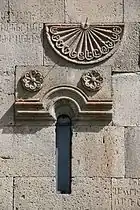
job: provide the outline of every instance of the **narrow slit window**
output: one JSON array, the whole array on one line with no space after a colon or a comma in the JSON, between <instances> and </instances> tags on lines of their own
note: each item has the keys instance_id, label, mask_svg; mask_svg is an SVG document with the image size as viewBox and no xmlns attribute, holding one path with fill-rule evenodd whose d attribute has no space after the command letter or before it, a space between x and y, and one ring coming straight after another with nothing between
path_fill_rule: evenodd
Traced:
<instances>
[{"instance_id":1,"label":"narrow slit window","mask_svg":"<svg viewBox=\"0 0 140 210\"><path fill-rule=\"evenodd\" d=\"M63 194L70 194L71 192L71 142L72 136L71 123L71 119L66 115L62 115L58 117L56 127L56 166L57 187L57 191Z\"/></svg>"}]
</instances>

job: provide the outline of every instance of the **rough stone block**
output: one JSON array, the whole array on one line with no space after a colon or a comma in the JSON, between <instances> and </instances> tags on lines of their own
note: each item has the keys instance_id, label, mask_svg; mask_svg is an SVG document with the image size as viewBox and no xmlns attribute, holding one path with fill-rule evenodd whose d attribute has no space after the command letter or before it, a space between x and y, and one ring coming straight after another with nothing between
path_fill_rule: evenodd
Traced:
<instances>
[{"instance_id":1,"label":"rough stone block","mask_svg":"<svg viewBox=\"0 0 140 210\"><path fill-rule=\"evenodd\" d=\"M140 24L138 23L125 23L124 30L124 32L122 40L118 49L115 53L105 64L108 65L112 65L112 69L113 71L122 72L122 71L129 72L133 72L140 71L139 64L139 45L140 43L139 38Z\"/></svg>"},{"instance_id":2,"label":"rough stone block","mask_svg":"<svg viewBox=\"0 0 140 210\"><path fill-rule=\"evenodd\" d=\"M19 209L22 210L62 210L62 199L60 194L56 194L55 183L55 182L54 178L45 177L41 177L33 178L30 177L26 178L15 178L15 192L14 196L15 204L14 202L15 208L17 210Z\"/></svg>"},{"instance_id":3,"label":"rough stone block","mask_svg":"<svg viewBox=\"0 0 140 210\"><path fill-rule=\"evenodd\" d=\"M46 0L48 1L40 0L17 0L19 1L14 0L10 0L10 20L13 22L57 22L55 21L63 22L64 20L64 1L62 0L54 1L56 0Z\"/></svg>"},{"instance_id":4,"label":"rough stone block","mask_svg":"<svg viewBox=\"0 0 140 210\"><path fill-rule=\"evenodd\" d=\"M140 180L138 179L130 179L132 178L124 179L117 179L113 178L112 181L112 210L139 210L140 208Z\"/></svg>"},{"instance_id":5,"label":"rough stone block","mask_svg":"<svg viewBox=\"0 0 140 210\"><path fill-rule=\"evenodd\" d=\"M1 1L0 2L0 22L5 22L9 21L8 8L8 0L3 0Z\"/></svg>"},{"instance_id":6,"label":"rough stone block","mask_svg":"<svg viewBox=\"0 0 140 210\"><path fill-rule=\"evenodd\" d=\"M10 125L14 124L14 115L13 111L14 95L14 69L12 68L1 68L0 66L0 125Z\"/></svg>"},{"instance_id":7,"label":"rough stone block","mask_svg":"<svg viewBox=\"0 0 140 210\"><path fill-rule=\"evenodd\" d=\"M115 74L113 76L113 107L114 111L113 116L113 122L115 125L124 126L136 126L140 124L140 114L139 116L140 110L140 105L139 107L140 101L140 90L139 92L140 86L140 74L138 71L137 73L133 73Z\"/></svg>"},{"instance_id":8,"label":"rough stone block","mask_svg":"<svg viewBox=\"0 0 140 210\"><path fill-rule=\"evenodd\" d=\"M93 210L91 209L98 210L111 210L111 180L106 178L107 179L97 178L88 178L84 177L86 178L73 178L72 181L72 193L69 195L63 195L62 209L65 210L88 210L86 209Z\"/></svg>"},{"instance_id":9,"label":"rough stone block","mask_svg":"<svg viewBox=\"0 0 140 210\"><path fill-rule=\"evenodd\" d=\"M99 91L95 92L86 91L86 90L81 84L80 80L83 73L91 72L93 69L91 67L87 69L83 68L76 68L78 69L67 67L61 67L57 65L56 66L52 65L47 65L49 66L25 66L27 67L21 66L17 66L16 69L16 79L17 93L16 95L20 98L24 98L31 97L31 93L28 92L24 90L20 83L20 78L24 75L26 71L35 70L37 70L43 74L44 78L43 86L41 90L37 93L36 94L32 94L34 98L40 98L42 99L45 95L47 91L55 87L60 86L66 85L69 86L77 87L83 91L88 97L89 99L100 100L110 100L112 95L111 90L111 66L104 66L103 68L97 67L93 70L99 72L100 74L103 78L103 83L102 87Z\"/></svg>"},{"instance_id":10,"label":"rough stone block","mask_svg":"<svg viewBox=\"0 0 140 210\"><path fill-rule=\"evenodd\" d=\"M73 169L72 171L72 175L78 177L83 176L92 177L96 176L105 177L113 177L111 176L119 177L123 177L125 173L124 156L124 150L125 152L124 145L124 129L120 127L120 128L109 126L111 127L98 127L82 126L78 126L74 128L74 129L72 141L72 165Z\"/></svg>"},{"instance_id":11,"label":"rough stone block","mask_svg":"<svg viewBox=\"0 0 140 210\"><path fill-rule=\"evenodd\" d=\"M125 159L126 177L139 178L140 176L140 127L127 127L125 131L125 139L126 155Z\"/></svg>"},{"instance_id":12,"label":"rough stone block","mask_svg":"<svg viewBox=\"0 0 140 210\"><path fill-rule=\"evenodd\" d=\"M0 178L0 209L3 210L12 210L13 208L13 179L11 178Z\"/></svg>"},{"instance_id":13,"label":"rough stone block","mask_svg":"<svg viewBox=\"0 0 140 210\"><path fill-rule=\"evenodd\" d=\"M55 138L54 134L55 130L55 127L50 127L46 128L25 126L26 127L16 127L14 130L14 136L12 130L7 128L3 130L1 130L1 135L0 139L1 143L0 156L1 157L0 162L0 175L3 176L50 176L55 174Z\"/></svg>"},{"instance_id":14,"label":"rough stone block","mask_svg":"<svg viewBox=\"0 0 140 210\"><path fill-rule=\"evenodd\" d=\"M127 22L140 22L140 1L138 0L124 0L124 21Z\"/></svg>"},{"instance_id":15,"label":"rough stone block","mask_svg":"<svg viewBox=\"0 0 140 210\"><path fill-rule=\"evenodd\" d=\"M122 0L108 0L104 1L102 0L98 1L96 0L92 1L90 0L86 1L78 0L66 0L66 7L65 11L66 15L66 22L85 22L86 18L88 18L89 22L122 22L123 18L123 5Z\"/></svg>"},{"instance_id":16,"label":"rough stone block","mask_svg":"<svg viewBox=\"0 0 140 210\"><path fill-rule=\"evenodd\" d=\"M5 67L3 68L14 66L19 64L20 65L42 65L43 63L43 51L41 33L43 26L41 23L31 23L33 24L25 23L0 23L0 67Z\"/></svg>"},{"instance_id":17,"label":"rough stone block","mask_svg":"<svg viewBox=\"0 0 140 210\"><path fill-rule=\"evenodd\" d=\"M42 178L36 177L38 178L15 178L15 208L20 209L29 210L27 209L34 210L40 209L69 210L91 209L94 207L95 210L111 210L111 180L109 179L93 178L95 179L89 178L78 178L72 179L72 194L63 195L56 192L56 184L53 178L44 177Z\"/></svg>"}]
</instances>

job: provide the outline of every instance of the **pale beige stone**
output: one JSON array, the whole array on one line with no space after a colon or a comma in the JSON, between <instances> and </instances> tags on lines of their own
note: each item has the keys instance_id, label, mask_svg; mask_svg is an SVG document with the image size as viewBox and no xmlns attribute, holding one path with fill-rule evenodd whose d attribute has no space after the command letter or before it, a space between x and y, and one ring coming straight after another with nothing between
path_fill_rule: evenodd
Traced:
<instances>
[{"instance_id":1,"label":"pale beige stone","mask_svg":"<svg viewBox=\"0 0 140 210\"><path fill-rule=\"evenodd\" d=\"M113 122L115 125L124 126L135 126L140 124L140 114L139 116L140 110L140 105L139 107L140 101L140 90L139 92L140 86L140 73L138 72L136 73L132 73L114 74L113 77Z\"/></svg>"},{"instance_id":2,"label":"pale beige stone","mask_svg":"<svg viewBox=\"0 0 140 210\"><path fill-rule=\"evenodd\" d=\"M126 177L139 178L140 176L140 127L127 127L125 131L125 139L126 155L125 159Z\"/></svg>"},{"instance_id":3,"label":"pale beige stone","mask_svg":"<svg viewBox=\"0 0 140 210\"><path fill-rule=\"evenodd\" d=\"M56 0L46 0L48 1L40 0L17 0L19 1L14 0L10 0L10 20L13 22L54 22L58 21L59 22L63 22L64 20L64 1L62 0L54 1Z\"/></svg>"},{"instance_id":4,"label":"pale beige stone","mask_svg":"<svg viewBox=\"0 0 140 210\"><path fill-rule=\"evenodd\" d=\"M43 63L43 54L42 37L41 33L43 26L43 24L39 23L31 23L33 24L27 23L0 23L0 67L6 68L9 67L19 65L42 65Z\"/></svg>"},{"instance_id":5,"label":"pale beige stone","mask_svg":"<svg viewBox=\"0 0 140 210\"><path fill-rule=\"evenodd\" d=\"M117 179L113 178L112 181L112 210L139 210L140 208L140 180L138 179L130 179L132 178L124 179Z\"/></svg>"},{"instance_id":6,"label":"pale beige stone","mask_svg":"<svg viewBox=\"0 0 140 210\"><path fill-rule=\"evenodd\" d=\"M78 177L72 179L72 193L69 195L63 195L63 210L94 210L111 210L111 179L93 178L86 178L88 177L82 178Z\"/></svg>"},{"instance_id":7,"label":"pale beige stone","mask_svg":"<svg viewBox=\"0 0 140 210\"><path fill-rule=\"evenodd\" d=\"M124 21L127 22L140 22L140 1L138 0L124 0Z\"/></svg>"},{"instance_id":8,"label":"pale beige stone","mask_svg":"<svg viewBox=\"0 0 140 210\"><path fill-rule=\"evenodd\" d=\"M72 179L72 194L69 195L59 194L56 191L56 181L52 178L44 177L40 178L38 177L36 178L16 178L15 181L15 208L18 208L22 210L28 210L28 209L32 210L42 209L46 210L53 209L60 210L73 210L78 209L76 210L83 209L81 210L91 209L100 210L111 210L111 179L93 178L76 178Z\"/></svg>"},{"instance_id":9,"label":"pale beige stone","mask_svg":"<svg viewBox=\"0 0 140 210\"><path fill-rule=\"evenodd\" d=\"M60 194L56 194L56 183L54 178L48 177L39 177L35 178L31 177L26 177L28 178L15 178L14 202L15 210L19 210L17 209L24 210L62 210L62 199Z\"/></svg>"},{"instance_id":10,"label":"pale beige stone","mask_svg":"<svg viewBox=\"0 0 140 210\"><path fill-rule=\"evenodd\" d=\"M25 66L27 67L21 66L17 66L16 69L16 86L17 88L16 93L17 91L16 96L19 98L26 98L30 97L39 98L42 100L43 97L45 101L45 95L48 91L55 87L62 86L70 86L77 87L81 90L87 95L89 99L97 99L106 100L110 100L112 96L111 83L111 66L105 66L101 68L100 67L96 67L95 66L94 71L98 71L103 78L103 83L102 87L99 91L95 92L86 91L86 90L81 84L80 80L83 73L85 73L93 71L93 68L91 67L87 69L81 67L77 68L71 67L61 67L58 65L48 65L46 66ZM31 71L32 70L37 70L43 74L44 78L43 86L41 90L37 93L36 94L32 94L24 90L22 86L21 87L20 79L27 71Z\"/></svg>"},{"instance_id":11,"label":"pale beige stone","mask_svg":"<svg viewBox=\"0 0 140 210\"><path fill-rule=\"evenodd\" d=\"M12 128L9 128L1 129L1 135L0 139L1 143L0 156L0 176L53 176L55 173L55 127L50 127L46 128L30 126L20 127L21 126L14 128L14 132L15 134L13 136L13 132Z\"/></svg>"},{"instance_id":12,"label":"pale beige stone","mask_svg":"<svg viewBox=\"0 0 140 210\"><path fill-rule=\"evenodd\" d=\"M13 179L11 178L0 178L0 209L3 210L12 210L13 208Z\"/></svg>"},{"instance_id":13,"label":"pale beige stone","mask_svg":"<svg viewBox=\"0 0 140 210\"><path fill-rule=\"evenodd\" d=\"M83 176L92 177L96 176L105 177L113 177L111 176L119 177L123 177L125 173L125 169L124 150L125 152L124 143L124 129L120 127L105 127L81 126L77 126L74 130L72 140L72 165L73 169L72 171L72 175L78 177Z\"/></svg>"},{"instance_id":14,"label":"pale beige stone","mask_svg":"<svg viewBox=\"0 0 140 210\"><path fill-rule=\"evenodd\" d=\"M107 1L99 0L95 0L93 1L89 0L85 1L79 0L66 0L66 6L65 10L66 16L66 22L85 22L86 18L88 18L89 23L98 22L122 22L123 20L123 4L122 0L105 0Z\"/></svg>"}]
</instances>

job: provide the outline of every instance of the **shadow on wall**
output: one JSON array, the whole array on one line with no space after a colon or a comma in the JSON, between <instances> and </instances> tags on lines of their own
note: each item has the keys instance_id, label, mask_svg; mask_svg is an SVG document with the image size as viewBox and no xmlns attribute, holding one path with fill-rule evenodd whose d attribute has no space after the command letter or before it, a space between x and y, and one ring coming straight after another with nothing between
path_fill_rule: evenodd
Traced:
<instances>
[{"instance_id":1,"label":"shadow on wall","mask_svg":"<svg viewBox=\"0 0 140 210\"><path fill-rule=\"evenodd\" d=\"M26 121L20 122L20 125L16 123L14 115L15 115L14 108L14 104L13 104L2 117L0 120L0 129L2 129L2 133L9 134L7 133L11 133L12 129L7 129L7 127L13 127L13 133L28 134L33 134L39 131L44 128L52 126L56 127L56 121L51 124L48 124L47 120L37 124L33 120L32 122ZM93 132L97 133L101 130L106 126L110 125L111 122L109 121L103 121L105 122L97 121L90 121L86 122L72 121L72 130L75 132ZM25 129L22 129L23 128Z\"/></svg>"}]
</instances>

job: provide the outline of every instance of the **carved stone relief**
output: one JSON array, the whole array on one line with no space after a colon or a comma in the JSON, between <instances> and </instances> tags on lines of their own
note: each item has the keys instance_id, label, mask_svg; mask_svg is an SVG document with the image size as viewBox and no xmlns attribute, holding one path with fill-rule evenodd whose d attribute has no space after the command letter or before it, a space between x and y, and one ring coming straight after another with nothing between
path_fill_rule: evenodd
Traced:
<instances>
[{"instance_id":1,"label":"carved stone relief","mask_svg":"<svg viewBox=\"0 0 140 210\"><path fill-rule=\"evenodd\" d=\"M97 72L95 71L91 71L93 72L89 72L82 75L81 80L82 84L87 90L92 91L97 91L101 89L103 81L103 77Z\"/></svg>"},{"instance_id":2,"label":"carved stone relief","mask_svg":"<svg viewBox=\"0 0 140 210\"><path fill-rule=\"evenodd\" d=\"M16 91L15 112L15 116L16 122L20 123L28 121L32 121L32 123L40 122L44 122L44 120L48 122L55 122L55 121L59 115L64 114L70 116L72 120L93 121L110 121L112 117L112 103L111 94L107 95L110 90L110 80L107 79L111 77L111 71L107 66L108 74L104 69L97 71L98 67L96 70L80 70L71 69L67 70L67 68L62 70L61 68L57 67L51 71L51 67L40 66L32 67L28 66L26 67L19 67L16 72ZM77 84L81 81L83 88ZM34 94L29 94L32 90ZM19 87L19 83L22 84ZM92 94L88 95L88 92ZM96 94L99 96L97 98ZM85 88L87 91L84 91Z\"/></svg>"},{"instance_id":3,"label":"carved stone relief","mask_svg":"<svg viewBox=\"0 0 140 210\"><path fill-rule=\"evenodd\" d=\"M56 24L49 25L51 24L46 24L46 32L48 39L49 42L52 47L60 56L69 61L74 63L81 64L93 64L102 61L107 58L111 56L117 49L119 45L122 38L124 26L123 24L109 25L90 25L89 26L87 22L84 24Z\"/></svg>"},{"instance_id":4,"label":"carved stone relief","mask_svg":"<svg viewBox=\"0 0 140 210\"><path fill-rule=\"evenodd\" d=\"M21 79L22 86L23 86L25 90L33 92L39 91L42 87L43 83L43 76L40 72L35 70L31 70L31 71L26 72L22 78Z\"/></svg>"}]
</instances>

